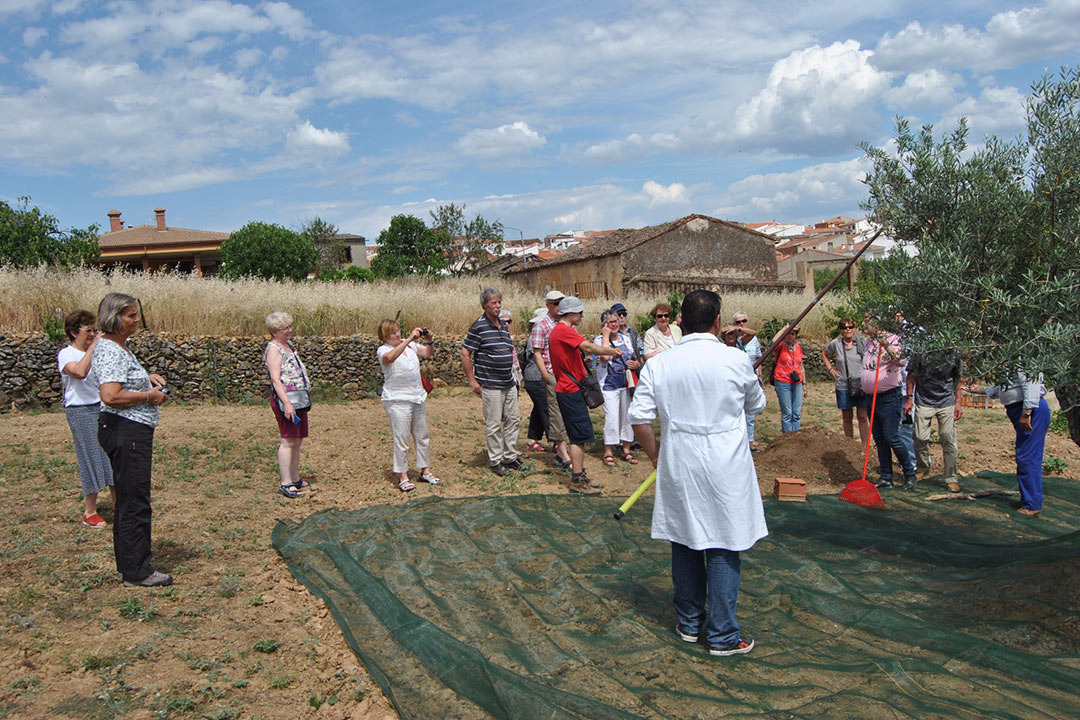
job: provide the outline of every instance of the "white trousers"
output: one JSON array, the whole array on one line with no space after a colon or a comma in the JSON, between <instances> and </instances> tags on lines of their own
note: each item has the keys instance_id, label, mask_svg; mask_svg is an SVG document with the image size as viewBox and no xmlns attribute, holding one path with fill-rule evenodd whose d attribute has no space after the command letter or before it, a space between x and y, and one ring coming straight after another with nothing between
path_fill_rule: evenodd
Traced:
<instances>
[{"instance_id":1,"label":"white trousers","mask_svg":"<svg viewBox=\"0 0 1080 720\"><path fill-rule=\"evenodd\" d=\"M430 441L426 418L426 404L406 401L383 400L383 405L388 417L393 437L393 473L407 473L410 442L410 438L416 442L416 465L419 470L430 465Z\"/></svg>"},{"instance_id":2,"label":"white trousers","mask_svg":"<svg viewBox=\"0 0 1080 720\"><path fill-rule=\"evenodd\" d=\"M605 445L617 446L624 442L634 442L634 433L628 419L628 411L630 400L628 389L623 388L616 390L603 390L605 419L603 433Z\"/></svg>"}]
</instances>

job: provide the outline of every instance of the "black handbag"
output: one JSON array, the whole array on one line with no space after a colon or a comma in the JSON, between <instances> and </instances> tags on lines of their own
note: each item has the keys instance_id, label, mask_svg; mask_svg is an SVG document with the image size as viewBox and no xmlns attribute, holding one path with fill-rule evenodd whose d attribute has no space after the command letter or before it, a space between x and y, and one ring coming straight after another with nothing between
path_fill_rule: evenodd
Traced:
<instances>
[{"instance_id":1,"label":"black handbag","mask_svg":"<svg viewBox=\"0 0 1080 720\"><path fill-rule=\"evenodd\" d=\"M846 387L849 400L854 401L859 401L864 399L865 395L862 389L861 382L861 378L855 378L851 377L846 354L844 351L843 345L841 342L840 353L844 360L846 381Z\"/></svg>"},{"instance_id":2,"label":"black handbag","mask_svg":"<svg viewBox=\"0 0 1080 720\"><path fill-rule=\"evenodd\" d=\"M586 404L589 409L594 409L603 405L604 401L603 393L598 380L594 375L586 375L580 382L570 374L571 380L578 385Z\"/></svg>"}]
</instances>

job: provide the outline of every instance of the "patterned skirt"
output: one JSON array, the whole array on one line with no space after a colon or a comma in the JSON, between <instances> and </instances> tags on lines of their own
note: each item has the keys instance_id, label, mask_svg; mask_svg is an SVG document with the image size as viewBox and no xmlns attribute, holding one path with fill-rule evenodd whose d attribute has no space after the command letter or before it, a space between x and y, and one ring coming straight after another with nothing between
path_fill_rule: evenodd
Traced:
<instances>
[{"instance_id":1,"label":"patterned skirt","mask_svg":"<svg viewBox=\"0 0 1080 720\"><path fill-rule=\"evenodd\" d=\"M66 416L72 433L78 465L81 477L82 495L97 493L114 484L112 469L109 459L100 445L97 438L100 404L65 407Z\"/></svg>"}]
</instances>

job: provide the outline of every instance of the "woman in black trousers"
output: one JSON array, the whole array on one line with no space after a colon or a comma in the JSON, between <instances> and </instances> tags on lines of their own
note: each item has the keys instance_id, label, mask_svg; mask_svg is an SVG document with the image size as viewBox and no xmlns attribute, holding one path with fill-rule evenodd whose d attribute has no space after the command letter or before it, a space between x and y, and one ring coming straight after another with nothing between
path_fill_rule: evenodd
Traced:
<instances>
[{"instance_id":1,"label":"woman in black trousers","mask_svg":"<svg viewBox=\"0 0 1080 720\"><path fill-rule=\"evenodd\" d=\"M171 575L155 571L151 564L151 476L154 430L158 422L158 407L166 402L165 381L160 375L147 373L125 344L139 326L140 314L137 300L129 295L110 293L102 300L98 310L98 322L102 335L94 350L92 364L98 380L102 405L98 428L98 440L112 465L116 495L113 529L114 549L117 568L126 587L171 585L173 581Z\"/></svg>"}]
</instances>

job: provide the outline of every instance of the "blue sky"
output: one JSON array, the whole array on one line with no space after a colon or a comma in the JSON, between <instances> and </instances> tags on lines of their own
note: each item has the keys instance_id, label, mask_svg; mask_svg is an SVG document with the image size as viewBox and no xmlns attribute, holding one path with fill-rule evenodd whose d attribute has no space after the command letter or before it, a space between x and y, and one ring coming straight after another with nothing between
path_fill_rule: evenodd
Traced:
<instances>
[{"instance_id":1,"label":"blue sky","mask_svg":"<svg viewBox=\"0 0 1080 720\"><path fill-rule=\"evenodd\" d=\"M989 132L1010 138L1022 130L1024 94L1042 72L1080 63L1080 0L1021 3L869 0L803 3L770 1L523 2L417 1L399 4L318 0L307 2L0 0L0 197L10 202L24 194L67 226L107 225L106 212L115 206L129 224L153 223L153 207L163 205L170 226L231 231L254 219L295 227L316 216L374 240L395 213L424 217L438 204L454 202L533 237L566 230L639 227L697 212L732 220L806 222L837 214L858 215L866 167L856 143L886 144L896 114L944 130L966 115L976 143Z\"/></svg>"}]
</instances>

